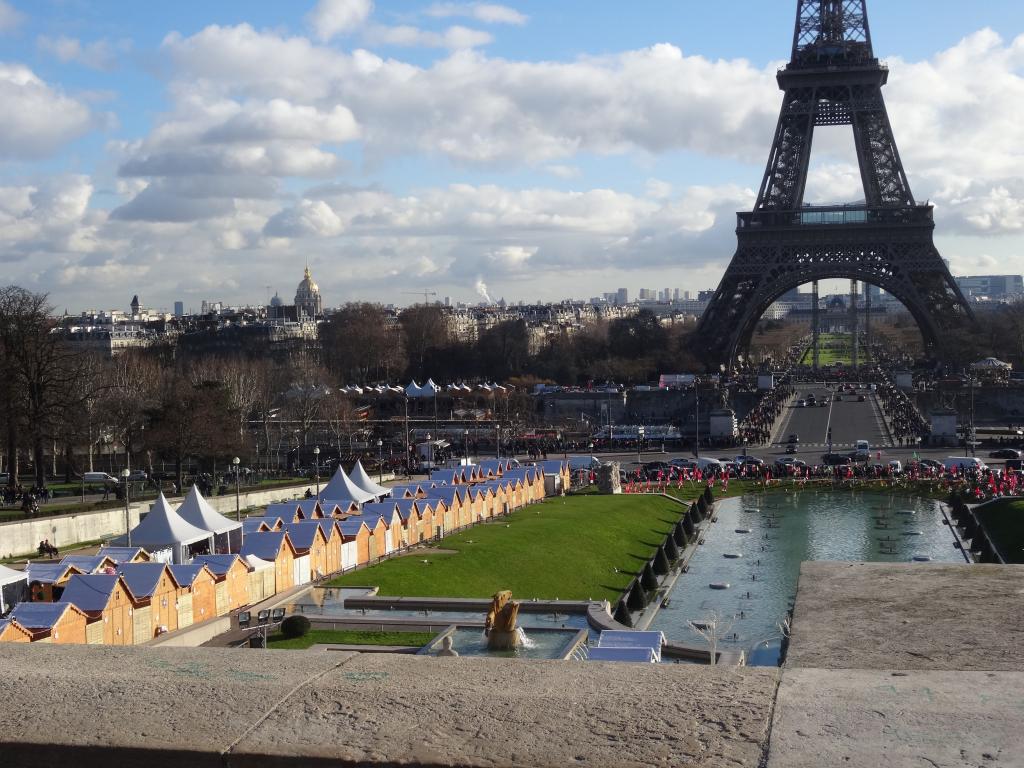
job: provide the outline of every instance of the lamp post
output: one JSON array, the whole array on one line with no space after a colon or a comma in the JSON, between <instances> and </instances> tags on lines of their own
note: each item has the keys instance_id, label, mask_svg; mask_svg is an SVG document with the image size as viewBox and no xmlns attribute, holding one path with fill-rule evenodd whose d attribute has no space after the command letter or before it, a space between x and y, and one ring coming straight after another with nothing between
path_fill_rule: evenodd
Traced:
<instances>
[{"instance_id":1,"label":"lamp post","mask_svg":"<svg viewBox=\"0 0 1024 768\"><path fill-rule=\"evenodd\" d=\"M643 425L639 425L637 429L638 440L637 445L637 462L640 463L641 461L641 455L643 439L644 439L645 429Z\"/></svg>"},{"instance_id":2,"label":"lamp post","mask_svg":"<svg viewBox=\"0 0 1024 768\"><path fill-rule=\"evenodd\" d=\"M129 506L129 484L130 470L126 468L120 473L124 481L125 518L126 532L126 540L127 546L131 547L131 532Z\"/></svg>"},{"instance_id":3,"label":"lamp post","mask_svg":"<svg viewBox=\"0 0 1024 768\"><path fill-rule=\"evenodd\" d=\"M496 424L495 428L496 434L496 459L500 460L501 456L501 428L500 424Z\"/></svg>"},{"instance_id":4,"label":"lamp post","mask_svg":"<svg viewBox=\"0 0 1024 768\"><path fill-rule=\"evenodd\" d=\"M240 458L236 456L232 460L232 464L234 469L236 492L236 521L240 521Z\"/></svg>"},{"instance_id":5,"label":"lamp post","mask_svg":"<svg viewBox=\"0 0 1024 768\"><path fill-rule=\"evenodd\" d=\"M379 437L377 441L378 453L379 483L382 483L383 477L383 464L382 451L383 441Z\"/></svg>"},{"instance_id":6,"label":"lamp post","mask_svg":"<svg viewBox=\"0 0 1024 768\"><path fill-rule=\"evenodd\" d=\"M467 428L464 432L464 454L467 466L470 462L469 463L468 443L469 431Z\"/></svg>"},{"instance_id":7,"label":"lamp post","mask_svg":"<svg viewBox=\"0 0 1024 768\"><path fill-rule=\"evenodd\" d=\"M429 470L434 470L433 461L433 451L432 438L431 433L428 432L426 436L427 449L428 449L427 461L429 465ZM431 473L427 472L428 476Z\"/></svg>"},{"instance_id":8,"label":"lamp post","mask_svg":"<svg viewBox=\"0 0 1024 768\"><path fill-rule=\"evenodd\" d=\"M319 498L320 492L320 487L319 482L320 478L319 473L319 458L320 450L319 446L315 446L313 451L315 463L315 473L314 477L316 485L316 492L317 498Z\"/></svg>"}]
</instances>

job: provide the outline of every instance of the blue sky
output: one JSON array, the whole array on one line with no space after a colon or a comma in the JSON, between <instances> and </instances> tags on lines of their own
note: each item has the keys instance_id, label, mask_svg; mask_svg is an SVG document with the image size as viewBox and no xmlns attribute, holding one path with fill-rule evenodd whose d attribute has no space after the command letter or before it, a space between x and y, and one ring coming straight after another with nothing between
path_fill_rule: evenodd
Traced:
<instances>
[{"instance_id":1,"label":"blue sky","mask_svg":"<svg viewBox=\"0 0 1024 768\"><path fill-rule=\"evenodd\" d=\"M403 302L400 291L428 287L461 300L474 299L482 282L496 295L525 300L591 296L620 287L713 288L733 249L733 211L747 207L764 168L780 96L772 80L773 65L788 58L795 2L633 3L571 0L497 3L346 0L151 3L75 0L0 0L0 99L15 123L0 132L0 273L74 310L119 306L136 291L154 307L208 299L242 303L264 301L268 284L288 298L308 260L329 305L356 299ZM1024 200L1021 124L1024 14L1014 2L971 3L903 1L869 4L876 53L893 67L887 99L913 189L938 205L939 247L960 273L1020 271ZM857 198L855 172L845 136L821 135L812 170L811 190L823 201Z\"/></svg>"}]
</instances>

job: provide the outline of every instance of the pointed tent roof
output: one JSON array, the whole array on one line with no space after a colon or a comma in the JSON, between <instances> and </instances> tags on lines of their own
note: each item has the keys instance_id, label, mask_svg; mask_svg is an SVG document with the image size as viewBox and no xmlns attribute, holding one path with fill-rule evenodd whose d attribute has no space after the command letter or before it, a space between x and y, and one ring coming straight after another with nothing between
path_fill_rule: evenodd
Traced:
<instances>
[{"instance_id":1,"label":"pointed tent roof","mask_svg":"<svg viewBox=\"0 0 1024 768\"><path fill-rule=\"evenodd\" d=\"M162 492L148 514L131 533L131 542L145 547L158 548L176 544L191 544L211 537L211 532L197 527L185 520L170 507Z\"/></svg>"},{"instance_id":2,"label":"pointed tent roof","mask_svg":"<svg viewBox=\"0 0 1024 768\"><path fill-rule=\"evenodd\" d=\"M217 534L240 528L242 523L231 520L217 512L200 494L197 487L193 485L177 510L177 514L187 522L196 527Z\"/></svg>"},{"instance_id":3,"label":"pointed tent roof","mask_svg":"<svg viewBox=\"0 0 1024 768\"><path fill-rule=\"evenodd\" d=\"M351 479L354 484L361 489L379 498L389 495L391 493L390 489L380 485L373 481L368 475L358 459L351 473Z\"/></svg>"},{"instance_id":4,"label":"pointed tent roof","mask_svg":"<svg viewBox=\"0 0 1024 768\"><path fill-rule=\"evenodd\" d=\"M319 498L323 500L341 503L352 501L361 504L375 499L375 495L358 487L345 473L340 464L334 475L327 485L322 489Z\"/></svg>"},{"instance_id":5,"label":"pointed tent roof","mask_svg":"<svg viewBox=\"0 0 1024 768\"><path fill-rule=\"evenodd\" d=\"M0 565L0 585L4 585L23 580L27 581L28 575L26 572L13 569Z\"/></svg>"}]
</instances>

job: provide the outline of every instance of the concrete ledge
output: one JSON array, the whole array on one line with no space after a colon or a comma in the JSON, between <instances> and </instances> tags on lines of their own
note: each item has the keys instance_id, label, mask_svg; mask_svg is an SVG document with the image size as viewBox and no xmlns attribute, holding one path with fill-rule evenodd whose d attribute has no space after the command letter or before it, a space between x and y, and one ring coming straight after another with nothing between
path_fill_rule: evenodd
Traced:
<instances>
[{"instance_id":1,"label":"concrete ledge","mask_svg":"<svg viewBox=\"0 0 1024 768\"><path fill-rule=\"evenodd\" d=\"M1024 566L915 563L851 563L807 562L802 564L786 666L826 669L860 669L1020 671L1024 644L1024 623L1021 619L1021 601L1024 594Z\"/></svg>"},{"instance_id":2,"label":"concrete ledge","mask_svg":"<svg viewBox=\"0 0 1024 768\"><path fill-rule=\"evenodd\" d=\"M230 631L232 627L232 618L229 614L195 624L157 637L147 643L148 647L193 647L201 645L226 632Z\"/></svg>"},{"instance_id":3,"label":"concrete ledge","mask_svg":"<svg viewBox=\"0 0 1024 768\"><path fill-rule=\"evenodd\" d=\"M773 720L768 768L820 768L834 766L883 766L887 768L919 768L926 766L965 768L1020 765L1024 747L1024 731L1020 726L1024 695L1024 673L843 671L786 668L779 691Z\"/></svg>"},{"instance_id":4,"label":"concrete ledge","mask_svg":"<svg viewBox=\"0 0 1024 768\"><path fill-rule=\"evenodd\" d=\"M8 705L0 709L0 752L4 768L41 765L210 767L287 765L560 766L757 766L762 756L776 683L777 670L708 668L688 665L641 665L586 662L524 662L496 659L442 659L386 654L199 649L15 646L0 647L3 688Z\"/></svg>"}]
</instances>

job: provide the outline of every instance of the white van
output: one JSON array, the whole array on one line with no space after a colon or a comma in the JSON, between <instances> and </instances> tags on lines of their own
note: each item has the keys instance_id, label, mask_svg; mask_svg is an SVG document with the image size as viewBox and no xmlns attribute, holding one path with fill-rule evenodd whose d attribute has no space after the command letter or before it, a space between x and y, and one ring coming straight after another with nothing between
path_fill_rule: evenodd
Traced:
<instances>
[{"instance_id":1,"label":"white van","mask_svg":"<svg viewBox=\"0 0 1024 768\"><path fill-rule=\"evenodd\" d=\"M713 472L721 472L723 468L722 462L716 459L701 457L695 460L698 468L703 471L711 470Z\"/></svg>"},{"instance_id":2,"label":"white van","mask_svg":"<svg viewBox=\"0 0 1024 768\"><path fill-rule=\"evenodd\" d=\"M951 471L955 468L958 473L966 471L984 471L989 468L978 457L948 457L942 462L946 471Z\"/></svg>"},{"instance_id":3,"label":"white van","mask_svg":"<svg viewBox=\"0 0 1024 768\"><path fill-rule=\"evenodd\" d=\"M865 461L870 459L870 445L868 440L857 440L855 446L855 455L857 460L863 460Z\"/></svg>"},{"instance_id":4,"label":"white van","mask_svg":"<svg viewBox=\"0 0 1024 768\"><path fill-rule=\"evenodd\" d=\"M601 465L601 460L594 456L580 456L569 456L568 460L570 471L575 472L582 470L597 470Z\"/></svg>"},{"instance_id":5,"label":"white van","mask_svg":"<svg viewBox=\"0 0 1024 768\"><path fill-rule=\"evenodd\" d=\"M114 484L118 483L118 479L106 473L93 471L94 472L85 472L83 476L83 483L110 483Z\"/></svg>"}]
</instances>

